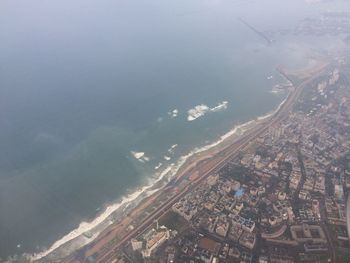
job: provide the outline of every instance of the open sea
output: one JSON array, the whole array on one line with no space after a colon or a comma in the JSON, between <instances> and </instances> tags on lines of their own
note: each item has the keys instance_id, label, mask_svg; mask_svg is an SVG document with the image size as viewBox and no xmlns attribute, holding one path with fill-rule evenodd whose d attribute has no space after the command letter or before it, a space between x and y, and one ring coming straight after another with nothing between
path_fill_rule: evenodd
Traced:
<instances>
[{"instance_id":1,"label":"open sea","mask_svg":"<svg viewBox=\"0 0 350 263\"><path fill-rule=\"evenodd\" d=\"M286 97L286 91L276 92L273 86L287 82L276 71L277 66L296 69L309 66L326 51L342 43L334 37L310 37L298 35L273 35L274 42L270 44L238 19L242 18L262 32L295 27L300 20L307 17L318 17L327 9L339 10L348 5L343 1L309 4L301 0L231 0L179 0L175 1L153 0L99 0L53 0L41 1L1 0L0 5L0 257L4 259L10 255L45 251L56 241L78 227L81 222L90 222L110 204L116 203L157 177L162 171L193 150L216 140L235 126L273 111Z\"/></svg>"}]
</instances>

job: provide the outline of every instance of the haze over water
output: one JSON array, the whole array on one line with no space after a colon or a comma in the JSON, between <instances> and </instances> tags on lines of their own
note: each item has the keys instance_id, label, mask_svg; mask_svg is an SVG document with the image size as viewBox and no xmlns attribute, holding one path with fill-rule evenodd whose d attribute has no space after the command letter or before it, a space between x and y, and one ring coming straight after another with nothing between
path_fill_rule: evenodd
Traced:
<instances>
[{"instance_id":1,"label":"haze over water","mask_svg":"<svg viewBox=\"0 0 350 263\"><path fill-rule=\"evenodd\" d=\"M285 82L274 69L279 65L296 68L309 63L310 50L318 51L334 45L334 40L318 40L298 36L280 37L270 45L237 19L241 17L261 30L274 30L291 26L306 16L316 16L328 8L340 9L343 2L308 5L303 1L259 1L221 1L217 0L145 1L80 0L40 1L3 0L0 4L0 229L0 257L27 252L40 251L78 226L80 222L92 220L106 204L114 202L143 185L156 173L155 167L162 163L160 171L194 148L213 141L236 125L265 114L276 108L286 96L285 91L275 94L270 92L274 85ZM188 110L202 103L212 108L227 100L227 109L212 111L193 121L188 122ZM146 159L137 160L132 153L144 152ZM169 148L176 143L178 146L169 153ZM176 109L178 114L167 114Z\"/></svg>"}]
</instances>

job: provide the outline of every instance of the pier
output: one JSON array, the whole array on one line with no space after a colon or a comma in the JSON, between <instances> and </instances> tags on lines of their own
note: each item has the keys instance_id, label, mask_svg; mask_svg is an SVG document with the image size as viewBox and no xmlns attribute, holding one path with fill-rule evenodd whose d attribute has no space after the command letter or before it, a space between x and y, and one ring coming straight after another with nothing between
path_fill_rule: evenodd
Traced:
<instances>
[{"instance_id":1,"label":"pier","mask_svg":"<svg viewBox=\"0 0 350 263\"><path fill-rule=\"evenodd\" d=\"M282 68L283 67L280 66L276 67L276 71L289 82L292 84L293 84L293 80L288 76Z\"/></svg>"},{"instance_id":2,"label":"pier","mask_svg":"<svg viewBox=\"0 0 350 263\"><path fill-rule=\"evenodd\" d=\"M273 41L264 33L260 31L251 25L243 19L241 18L239 18L239 22L240 21L250 29L266 41L268 45L272 44Z\"/></svg>"}]
</instances>

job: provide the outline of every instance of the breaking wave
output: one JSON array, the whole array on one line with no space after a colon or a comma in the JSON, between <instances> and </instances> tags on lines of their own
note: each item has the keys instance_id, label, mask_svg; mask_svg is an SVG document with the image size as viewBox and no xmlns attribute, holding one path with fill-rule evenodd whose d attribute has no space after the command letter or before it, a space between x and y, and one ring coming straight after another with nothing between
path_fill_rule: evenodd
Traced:
<instances>
[{"instance_id":1,"label":"breaking wave","mask_svg":"<svg viewBox=\"0 0 350 263\"><path fill-rule=\"evenodd\" d=\"M193 121L205 115L206 113L211 112L217 112L219 111L226 110L228 106L228 101L223 101L216 106L212 108L208 107L207 105L203 104L198 105L193 108L189 110L188 111L187 121Z\"/></svg>"},{"instance_id":2,"label":"breaking wave","mask_svg":"<svg viewBox=\"0 0 350 263\"><path fill-rule=\"evenodd\" d=\"M148 197L166 185L177 173L181 167L185 164L187 160L195 155L206 151L217 146L235 135L238 137L254 126L255 124L272 116L279 110L286 101L286 99L281 102L281 103L274 111L258 118L236 126L231 130L223 135L217 140L204 146L195 148L187 154L180 157L177 162L169 165L161 171L156 173L152 179L149 179L147 184L138 190L124 197L117 203L107 206L103 212L90 222L81 222L78 227L57 241L48 249L40 253L35 254L29 258L34 261L45 257L65 244L72 241L87 232L92 230L101 224L106 222L110 216L120 208L133 204L136 205L141 201L140 197L144 198ZM227 107L227 102L222 103L210 110L214 111L223 109ZM132 152L135 158L139 159L144 157L144 153L140 152ZM74 245L74 249L84 246L87 242L82 242L82 243ZM159 182L163 182L160 187L155 188L154 186ZM95 232L93 236L89 241L90 242L99 234ZM73 252L65 250L65 254ZM113 224L110 220L107 225ZM160 162L158 169L162 166Z\"/></svg>"}]
</instances>

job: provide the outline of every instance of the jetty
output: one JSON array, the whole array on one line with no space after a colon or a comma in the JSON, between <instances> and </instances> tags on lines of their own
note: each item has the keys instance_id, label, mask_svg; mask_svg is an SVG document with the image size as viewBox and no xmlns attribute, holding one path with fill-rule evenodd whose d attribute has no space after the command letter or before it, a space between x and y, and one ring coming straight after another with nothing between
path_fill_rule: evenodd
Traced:
<instances>
[{"instance_id":1,"label":"jetty","mask_svg":"<svg viewBox=\"0 0 350 263\"><path fill-rule=\"evenodd\" d=\"M271 39L264 33L260 31L246 21L242 18L238 18L238 20L242 22L245 25L259 36L264 39L267 43L269 45L273 43L272 39Z\"/></svg>"}]
</instances>

